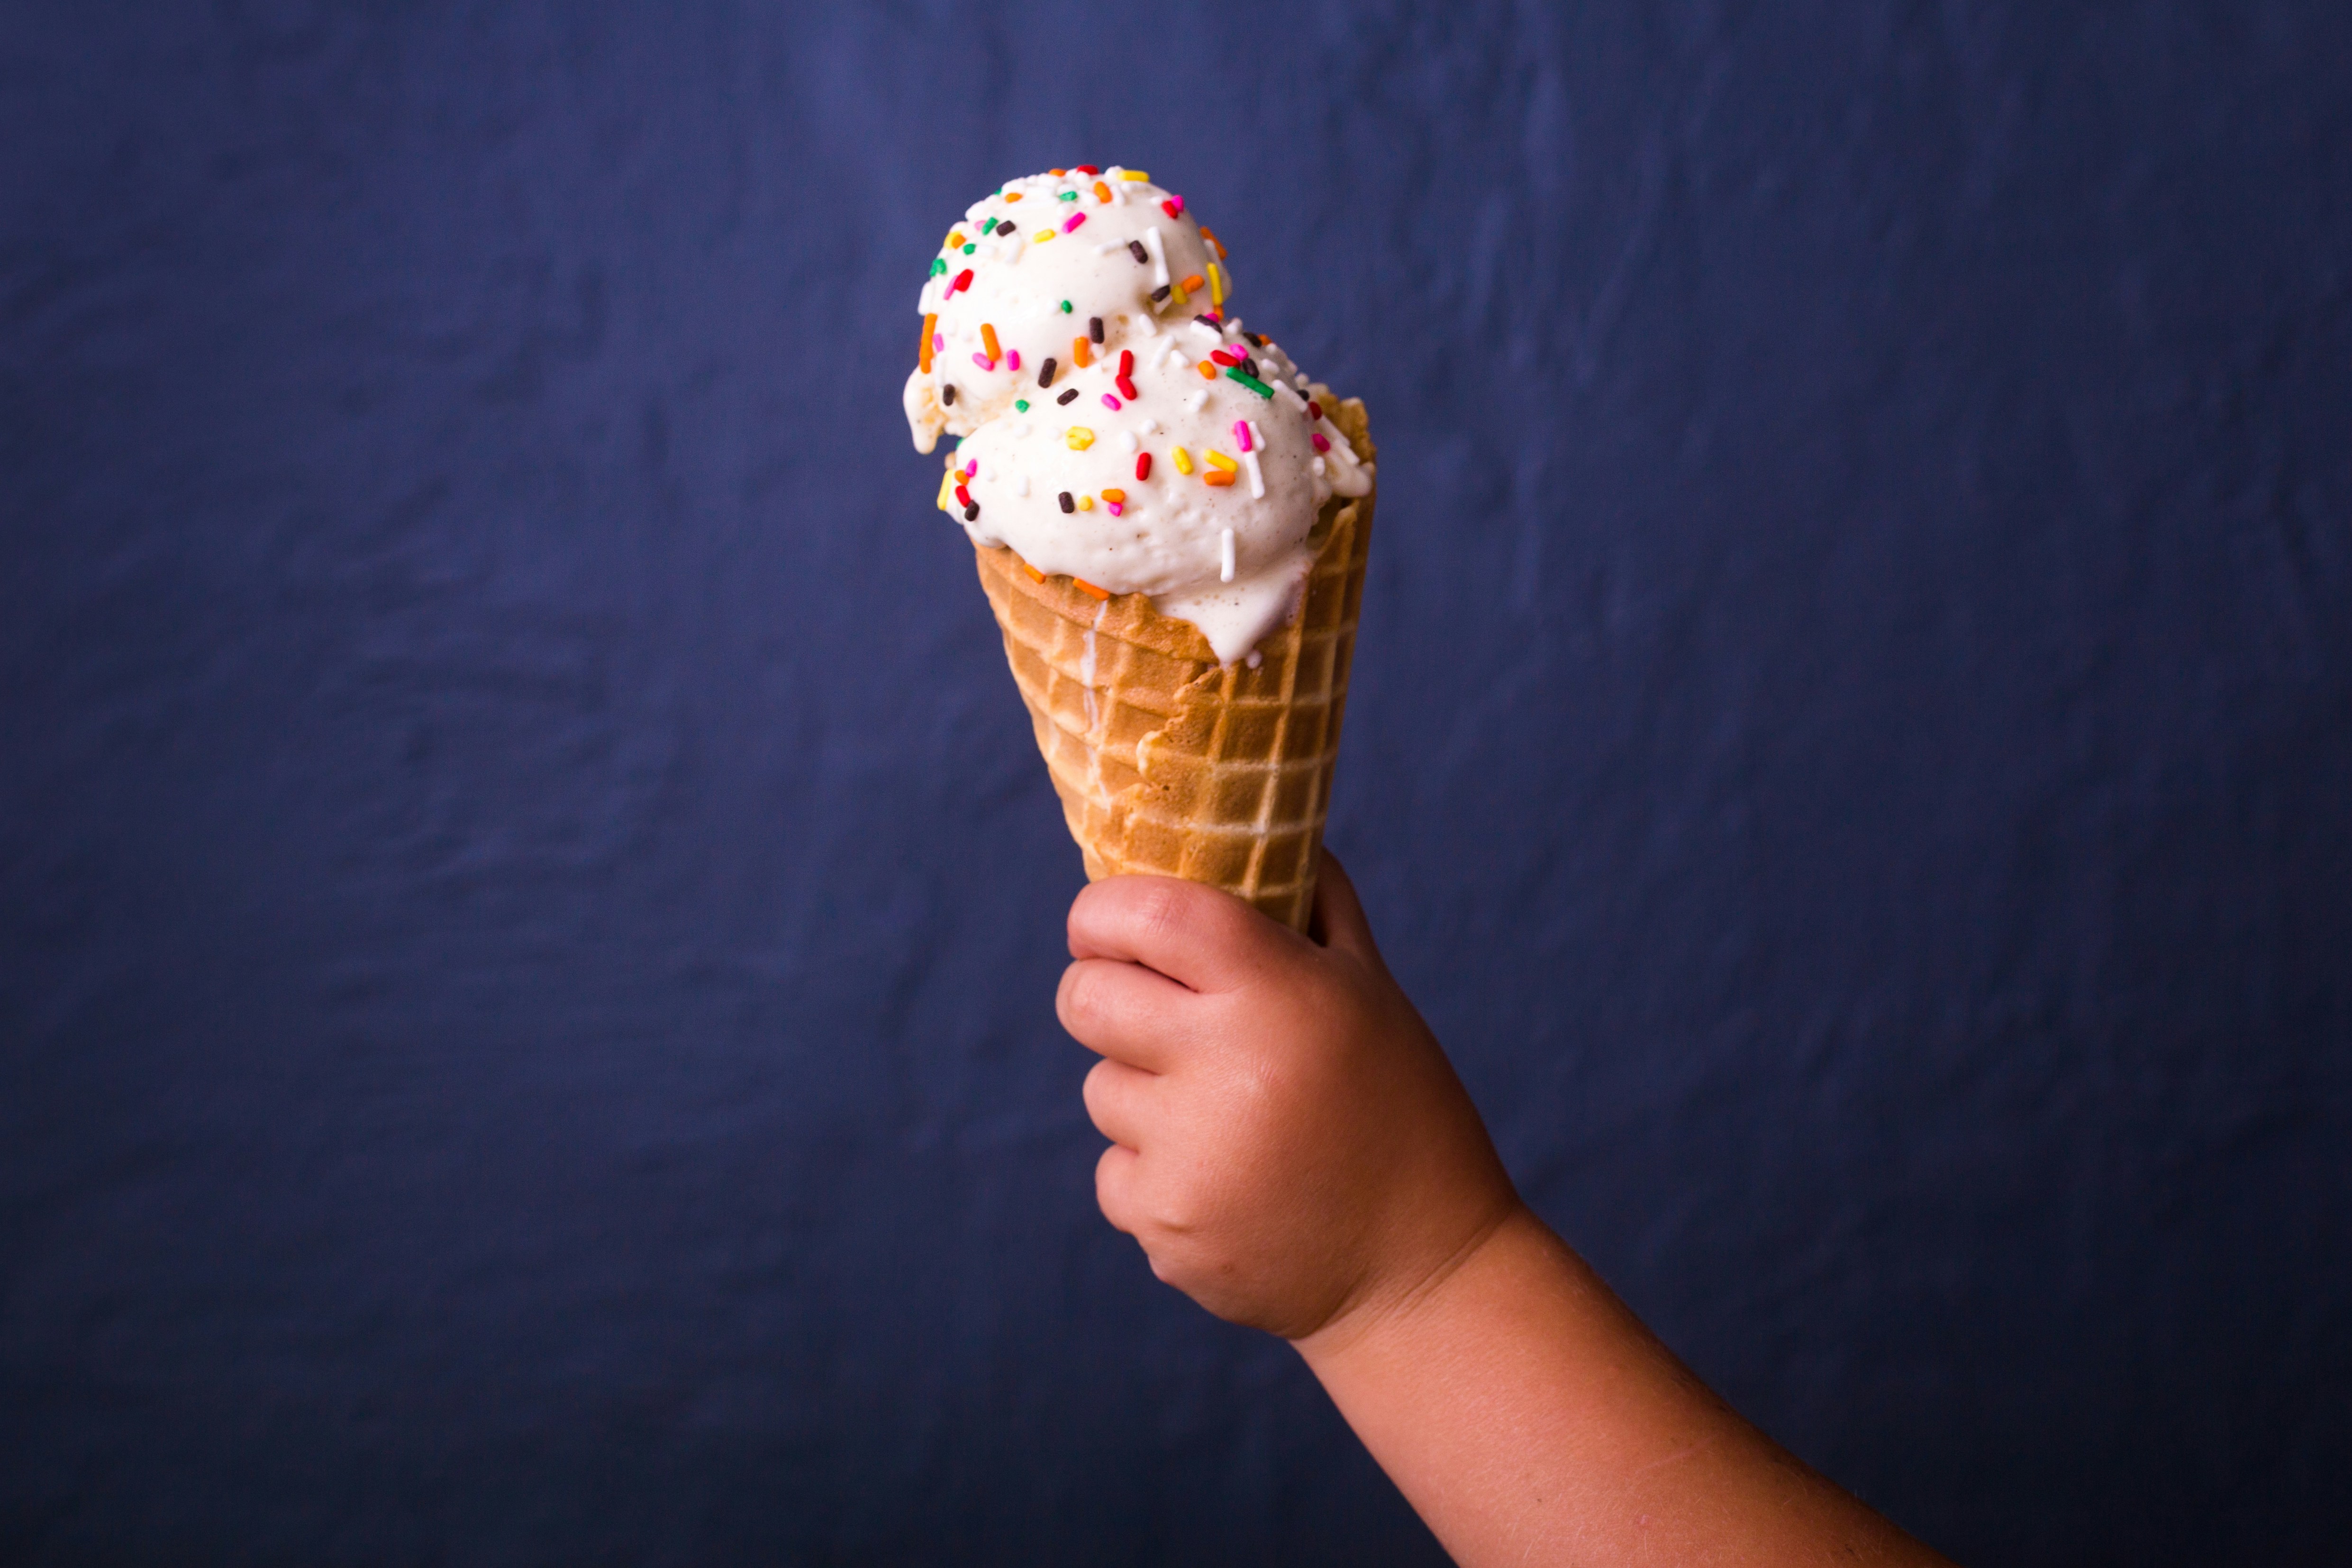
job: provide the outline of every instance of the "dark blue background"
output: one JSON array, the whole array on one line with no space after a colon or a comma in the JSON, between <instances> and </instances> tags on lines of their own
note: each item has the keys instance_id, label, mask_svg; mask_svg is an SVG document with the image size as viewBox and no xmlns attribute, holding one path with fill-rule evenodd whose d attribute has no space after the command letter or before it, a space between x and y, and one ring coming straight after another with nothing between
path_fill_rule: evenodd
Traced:
<instances>
[{"instance_id":1,"label":"dark blue background","mask_svg":"<svg viewBox=\"0 0 2352 1568\"><path fill-rule=\"evenodd\" d=\"M1049 1012L1076 867L970 566L898 413L923 267L947 223L998 179L1054 162L1130 161L1185 192L1234 247L1243 315L1374 410L1381 518L1331 836L1534 1202L1696 1366L1784 1441L1942 1548L1979 1563L2316 1563L2352 1531L2352 26L2337 3L1874 4L1344 7L374 5L7 6L0 68L0 1556L14 1563L1426 1563L1439 1558L1286 1349L1200 1314L1094 1214L1080 1052Z\"/></svg>"}]
</instances>

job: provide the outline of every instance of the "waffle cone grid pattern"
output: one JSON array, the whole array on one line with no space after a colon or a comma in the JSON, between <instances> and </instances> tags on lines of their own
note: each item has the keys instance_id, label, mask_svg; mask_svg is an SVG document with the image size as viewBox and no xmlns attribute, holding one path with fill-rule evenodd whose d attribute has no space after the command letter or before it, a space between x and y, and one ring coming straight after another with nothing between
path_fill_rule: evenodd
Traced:
<instances>
[{"instance_id":1,"label":"waffle cone grid pattern","mask_svg":"<svg viewBox=\"0 0 2352 1568\"><path fill-rule=\"evenodd\" d=\"M1007 548L977 548L978 571L1003 635L1007 657L1089 879L1134 872L1172 875L1224 888L1299 931L1307 928L1360 612L1373 496L1328 501L1312 537L1320 539L1299 614L1259 644L1260 664L1221 667L1204 636L1188 622L1160 614L1139 592L1098 601L1065 575L1036 580ZM1362 462L1374 459L1361 402L1349 399L1331 413Z\"/></svg>"}]
</instances>

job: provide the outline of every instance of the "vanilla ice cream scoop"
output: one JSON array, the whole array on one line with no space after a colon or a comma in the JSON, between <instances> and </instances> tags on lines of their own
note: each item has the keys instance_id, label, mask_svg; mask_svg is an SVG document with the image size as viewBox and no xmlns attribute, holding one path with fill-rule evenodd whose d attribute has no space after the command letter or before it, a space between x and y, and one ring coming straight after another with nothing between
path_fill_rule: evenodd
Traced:
<instances>
[{"instance_id":1,"label":"vanilla ice cream scoop","mask_svg":"<svg viewBox=\"0 0 2352 1568\"><path fill-rule=\"evenodd\" d=\"M1334 495L1365 496L1374 476L1328 416L1328 389L1310 382L1277 345L1223 314L1231 286L1220 248L1173 197L1130 171L1067 171L1015 182L972 208L944 258L959 271L935 270L923 293L924 356L908 384L906 408L919 450L932 451L941 428L963 436L948 458L939 499L980 546L1008 546L1037 575L1066 574L1099 594L1145 593L1159 612L1193 623L1225 665L1243 659L1295 612L1312 563L1308 541L1322 506ZM1032 208L1062 217L1049 240Z\"/></svg>"},{"instance_id":2,"label":"vanilla ice cream scoop","mask_svg":"<svg viewBox=\"0 0 2352 1568\"><path fill-rule=\"evenodd\" d=\"M1115 166L1054 171L1013 181L969 208L964 221L950 232L922 291L919 309L925 317L920 362L906 385L905 405L919 451L931 452L940 431L966 435L1003 413L1051 361L1057 369L1110 351L1223 303L1233 287L1220 251L1177 195L1154 185L1143 172Z\"/></svg>"}]
</instances>

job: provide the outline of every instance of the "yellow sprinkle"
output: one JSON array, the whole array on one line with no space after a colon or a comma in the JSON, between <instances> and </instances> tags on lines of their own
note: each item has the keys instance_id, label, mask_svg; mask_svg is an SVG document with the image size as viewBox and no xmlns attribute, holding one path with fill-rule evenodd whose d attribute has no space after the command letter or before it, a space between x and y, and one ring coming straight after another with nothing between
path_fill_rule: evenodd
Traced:
<instances>
[{"instance_id":1,"label":"yellow sprinkle","mask_svg":"<svg viewBox=\"0 0 2352 1568\"><path fill-rule=\"evenodd\" d=\"M1091 446L1095 438L1094 434L1090 428L1074 426L1068 428L1066 434L1066 441L1071 450L1084 450Z\"/></svg>"},{"instance_id":2,"label":"yellow sprinkle","mask_svg":"<svg viewBox=\"0 0 2352 1568\"><path fill-rule=\"evenodd\" d=\"M950 468L944 474L938 499L938 509L948 511L951 509L950 503L957 476L954 468Z\"/></svg>"},{"instance_id":3,"label":"yellow sprinkle","mask_svg":"<svg viewBox=\"0 0 2352 1568\"><path fill-rule=\"evenodd\" d=\"M1173 449L1172 455L1176 466L1181 474L1189 475L1193 472L1193 465L1188 451L1180 445Z\"/></svg>"},{"instance_id":4,"label":"yellow sprinkle","mask_svg":"<svg viewBox=\"0 0 2352 1568\"><path fill-rule=\"evenodd\" d=\"M1079 511L1092 511L1094 505L1093 496L1089 495L1081 495L1076 498L1076 505Z\"/></svg>"},{"instance_id":5,"label":"yellow sprinkle","mask_svg":"<svg viewBox=\"0 0 2352 1568\"><path fill-rule=\"evenodd\" d=\"M1047 228L1036 232L1033 236L1033 243L1044 243L1057 237L1057 230Z\"/></svg>"},{"instance_id":6,"label":"yellow sprinkle","mask_svg":"<svg viewBox=\"0 0 2352 1568\"><path fill-rule=\"evenodd\" d=\"M947 236L945 244L947 248L953 249L961 246L964 242L964 236L961 230L951 230Z\"/></svg>"},{"instance_id":7,"label":"yellow sprinkle","mask_svg":"<svg viewBox=\"0 0 2352 1568\"><path fill-rule=\"evenodd\" d=\"M1181 282L1171 283L1171 287L1174 301L1179 306L1186 304L1188 300L1188 295Z\"/></svg>"},{"instance_id":8,"label":"yellow sprinkle","mask_svg":"<svg viewBox=\"0 0 2352 1568\"><path fill-rule=\"evenodd\" d=\"M1238 471L1238 465L1236 461L1213 449L1204 451L1204 455L1208 462L1225 472L1230 473Z\"/></svg>"},{"instance_id":9,"label":"yellow sprinkle","mask_svg":"<svg viewBox=\"0 0 2352 1568\"><path fill-rule=\"evenodd\" d=\"M1225 290L1222 269L1216 263L1208 263L1207 269L1213 306L1222 308L1225 298Z\"/></svg>"},{"instance_id":10,"label":"yellow sprinkle","mask_svg":"<svg viewBox=\"0 0 2352 1568\"><path fill-rule=\"evenodd\" d=\"M1126 181L1149 183L1150 177L1147 172L1132 170L1126 170L1121 172L1120 178Z\"/></svg>"}]
</instances>

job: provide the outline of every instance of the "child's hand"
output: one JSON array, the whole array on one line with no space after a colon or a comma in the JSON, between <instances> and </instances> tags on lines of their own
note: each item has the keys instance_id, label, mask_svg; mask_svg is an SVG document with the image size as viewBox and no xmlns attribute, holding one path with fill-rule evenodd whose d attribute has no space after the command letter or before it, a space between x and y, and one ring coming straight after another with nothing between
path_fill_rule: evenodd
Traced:
<instances>
[{"instance_id":1,"label":"child's hand","mask_svg":"<svg viewBox=\"0 0 2352 1568\"><path fill-rule=\"evenodd\" d=\"M1381 963L1350 883L1328 854L1321 864L1315 920L1328 946L1319 946L1221 892L1170 878L1117 877L1090 884L1075 902L1067 925L1073 960L1058 989L1057 1014L1075 1038L1105 1057L1088 1074L1084 1095L1095 1125L1113 1142L1097 1167L1097 1201L1111 1224L1139 1239L1157 1275L1220 1316L1298 1340L1369 1304L1383 1309L1434 1283L1518 1208L1518 1201L1475 1110L1433 1037Z\"/></svg>"}]
</instances>

